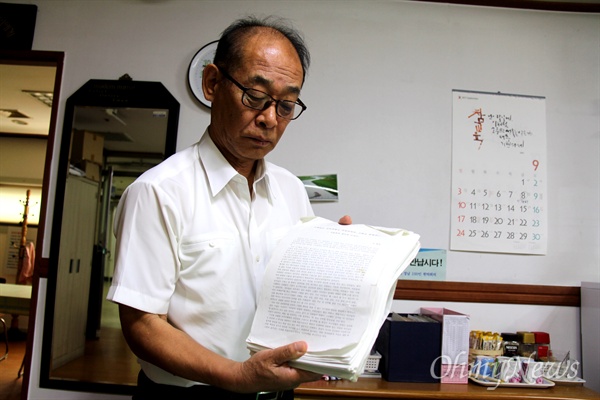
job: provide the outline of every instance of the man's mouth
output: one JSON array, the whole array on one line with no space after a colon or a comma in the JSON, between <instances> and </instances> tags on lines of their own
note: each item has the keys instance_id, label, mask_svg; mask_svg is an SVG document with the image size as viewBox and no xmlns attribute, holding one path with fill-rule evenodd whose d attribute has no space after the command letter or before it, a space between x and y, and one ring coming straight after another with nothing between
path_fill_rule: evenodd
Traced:
<instances>
[{"instance_id":1,"label":"man's mouth","mask_svg":"<svg viewBox=\"0 0 600 400\"><path fill-rule=\"evenodd\" d=\"M263 139L259 137L249 137L250 140L257 145L261 146L262 147L267 146L271 143L269 142L271 141Z\"/></svg>"}]
</instances>

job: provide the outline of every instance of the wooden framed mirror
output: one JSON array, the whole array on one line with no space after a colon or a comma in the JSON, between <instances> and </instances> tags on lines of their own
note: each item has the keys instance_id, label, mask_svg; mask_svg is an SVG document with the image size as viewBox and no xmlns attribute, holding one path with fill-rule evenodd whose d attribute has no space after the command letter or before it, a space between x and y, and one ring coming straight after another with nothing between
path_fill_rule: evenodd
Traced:
<instances>
[{"instance_id":1,"label":"wooden framed mirror","mask_svg":"<svg viewBox=\"0 0 600 400\"><path fill-rule=\"evenodd\" d=\"M121 333L117 306L105 300L113 269L113 255L112 214L125 187L145 171L175 152L179 113L179 103L160 82L122 80L90 80L67 99L62 134L51 239L46 304L40 372L40 387L68 390L129 394L136 383L138 367L135 357L128 348Z\"/></svg>"}]
</instances>

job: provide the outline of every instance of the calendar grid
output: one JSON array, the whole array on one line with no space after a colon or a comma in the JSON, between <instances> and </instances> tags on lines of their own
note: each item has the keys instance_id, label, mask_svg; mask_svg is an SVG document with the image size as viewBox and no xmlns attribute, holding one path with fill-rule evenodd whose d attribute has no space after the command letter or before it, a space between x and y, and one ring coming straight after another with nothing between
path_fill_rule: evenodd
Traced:
<instances>
[{"instance_id":1,"label":"calendar grid","mask_svg":"<svg viewBox=\"0 0 600 400\"><path fill-rule=\"evenodd\" d=\"M451 226L451 250L529 254L545 254L547 246L547 222L545 156L545 102L544 98L473 92L453 91L453 152Z\"/></svg>"}]
</instances>

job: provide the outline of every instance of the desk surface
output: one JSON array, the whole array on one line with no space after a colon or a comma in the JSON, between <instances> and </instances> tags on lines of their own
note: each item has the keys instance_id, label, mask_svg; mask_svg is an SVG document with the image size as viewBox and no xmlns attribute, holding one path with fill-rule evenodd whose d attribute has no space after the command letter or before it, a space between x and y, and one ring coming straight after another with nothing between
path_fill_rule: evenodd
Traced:
<instances>
[{"instance_id":1,"label":"desk surface","mask_svg":"<svg viewBox=\"0 0 600 400\"><path fill-rule=\"evenodd\" d=\"M21 315L29 315L30 301L32 293L32 286L28 285L6 284L0 284L0 312L8 314Z\"/></svg>"},{"instance_id":2,"label":"desk surface","mask_svg":"<svg viewBox=\"0 0 600 400\"><path fill-rule=\"evenodd\" d=\"M32 291L32 286L28 285L10 284L0 284L0 297L6 297L26 299L30 299Z\"/></svg>"},{"instance_id":3,"label":"desk surface","mask_svg":"<svg viewBox=\"0 0 600 400\"><path fill-rule=\"evenodd\" d=\"M512 400L520 398L537 399L573 399L596 400L600 399L600 394L582 386L557 386L543 389L509 388L505 387L492 390L474 383L460 384L412 383L390 382L380 379L364 378L355 383L347 381L319 381L303 384L295 390L295 400L335 400L359 398L366 399L433 399L476 400Z\"/></svg>"}]
</instances>

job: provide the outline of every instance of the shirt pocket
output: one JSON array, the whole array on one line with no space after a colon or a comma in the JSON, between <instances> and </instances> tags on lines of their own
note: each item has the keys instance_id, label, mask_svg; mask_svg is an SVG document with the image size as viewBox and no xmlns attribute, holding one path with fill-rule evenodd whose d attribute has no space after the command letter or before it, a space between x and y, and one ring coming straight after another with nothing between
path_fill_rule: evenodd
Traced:
<instances>
[{"instance_id":1,"label":"shirt pocket","mask_svg":"<svg viewBox=\"0 0 600 400\"><path fill-rule=\"evenodd\" d=\"M185 238L180 245L180 257L181 267L179 275L178 285L189 301L202 307L205 312L229 310L235 308L239 300L240 270L241 255L239 238L229 233L218 233L209 235L201 235Z\"/></svg>"},{"instance_id":2,"label":"shirt pocket","mask_svg":"<svg viewBox=\"0 0 600 400\"><path fill-rule=\"evenodd\" d=\"M214 263L220 263L235 251L236 243L234 235L227 233L218 232L208 235L205 234L188 237L183 240L180 246L180 260L182 267L182 272L193 266L198 273L202 269L211 269L211 267L215 267Z\"/></svg>"}]
</instances>

